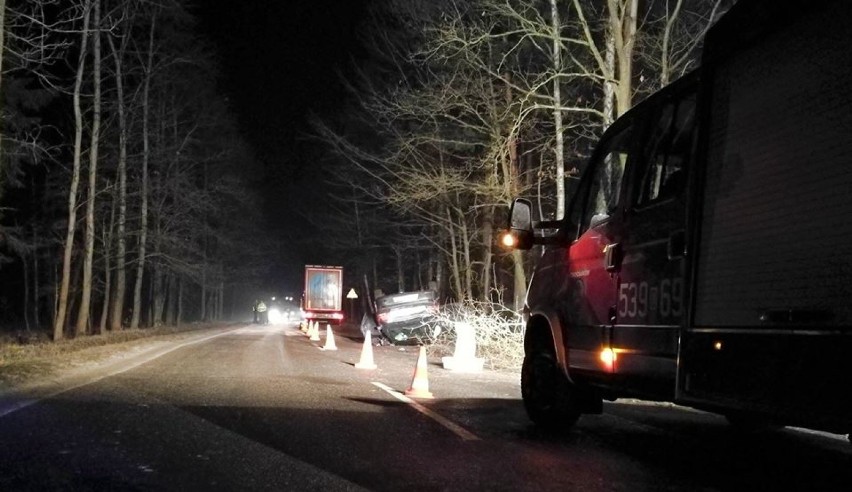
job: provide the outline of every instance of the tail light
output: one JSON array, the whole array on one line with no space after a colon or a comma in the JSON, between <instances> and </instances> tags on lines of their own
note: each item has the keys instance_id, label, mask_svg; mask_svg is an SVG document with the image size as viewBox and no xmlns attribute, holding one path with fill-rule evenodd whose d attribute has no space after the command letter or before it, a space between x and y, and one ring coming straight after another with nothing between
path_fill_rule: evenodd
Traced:
<instances>
[{"instance_id":1,"label":"tail light","mask_svg":"<svg viewBox=\"0 0 852 492\"><path fill-rule=\"evenodd\" d=\"M344 317L343 313L333 313L332 316L332 318L338 320L342 320Z\"/></svg>"}]
</instances>

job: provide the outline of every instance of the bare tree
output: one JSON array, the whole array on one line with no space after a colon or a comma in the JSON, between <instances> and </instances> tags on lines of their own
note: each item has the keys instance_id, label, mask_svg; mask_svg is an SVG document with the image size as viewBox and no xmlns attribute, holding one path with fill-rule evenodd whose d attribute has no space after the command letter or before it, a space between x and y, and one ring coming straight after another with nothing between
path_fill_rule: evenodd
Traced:
<instances>
[{"instance_id":1,"label":"bare tree","mask_svg":"<svg viewBox=\"0 0 852 492\"><path fill-rule=\"evenodd\" d=\"M101 19L101 0L93 0L93 23L94 27L92 31L93 38L93 75L94 95L92 105L93 117L90 136L88 182L88 197L86 205L86 220L82 292L76 325L75 334L79 336L86 333L89 320L92 288L92 272L95 243L95 202L97 194L97 171L101 118L101 43L100 39Z\"/></svg>"},{"instance_id":2,"label":"bare tree","mask_svg":"<svg viewBox=\"0 0 852 492\"><path fill-rule=\"evenodd\" d=\"M667 0L654 2L649 8L646 32L641 41L641 60L651 68L651 73L656 75L656 84L652 85L651 89L665 86L678 77L695 68L698 64L700 51L705 34L722 13L730 7L734 0Z\"/></svg>"},{"instance_id":3,"label":"bare tree","mask_svg":"<svg viewBox=\"0 0 852 492\"><path fill-rule=\"evenodd\" d=\"M565 2L533 0L483 0L472 2L440 1L440 16L417 14L418 4L389 3L367 40L368 49L382 60L381 68L361 73L352 97L361 114L356 119L378 137L368 145L327 125L317 125L320 136L348 168L336 176L343 181L367 180L358 190L363 203L387 203L401 218L430 227L432 246L443 253L457 297L491 292L492 230L495 207L522 193L537 194L542 216L564 216L566 179L575 175L593 140L617 117L628 110L651 70L646 53L651 39L661 32L665 49L650 57L683 71L694 56L695 37L670 35L687 31L678 19L683 11L651 3L640 8L639 0L608 0L604 4L580 0ZM526 281L523 256L516 251L510 255L513 270L515 303L520 304ZM669 22L661 31L660 12ZM405 26L406 32L395 31L396 26ZM641 74L637 76L636 64L641 62ZM554 204L555 213L544 210Z\"/></svg>"},{"instance_id":4,"label":"bare tree","mask_svg":"<svg viewBox=\"0 0 852 492\"><path fill-rule=\"evenodd\" d=\"M122 329L124 302L126 294L126 270L127 236L126 228L127 216L127 161L128 129L123 62L123 58L127 48L129 36L125 34L120 35L120 43L117 48L111 33L107 37L115 66L114 74L116 93L116 108L118 120L118 146L117 173L117 184L114 201L118 203L118 211L116 236L115 271L114 291L111 296L112 300L109 325L111 330L116 331ZM125 20L130 18L129 7L125 3L122 13Z\"/></svg>"},{"instance_id":5,"label":"bare tree","mask_svg":"<svg viewBox=\"0 0 852 492\"><path fill-rule=\"evenodd\" d=\"M241 252L257 249L240 244L251 224L242 224L232 213L249 222L258 216L251 204L253 191L246 188L234 166L252 158L226 151L243 146L215 90L215 68L210 64L200 71L197 54L204 51L181 0L144 0L122 1L79 0L67 8L57 0L5 4L0 79L9 108L5 108L0 163L0 262L22 262L25 289L21 304L28 322L53 303L53 337L62 339L72 314L77 319L73 330L80 335L88 329L93 310L100 308L100 331L106 322L120 330L126 301L124 287L131 278L137 327L141 317L156 323L165 318L176 321L187 316L221 317L233 277L246 284L250 275L238 260ZM59 131L43 126L59 146L55 155L74 155L67 166L49 160L50 155L37 147L39 117L23 113L18 106L34 113L53 98L67 95L74 113L74 137L65 143ZM2 194L9 184L30 188L33 206L9 207ZM63 259L56 261L48 252L61 213ZM61 81L62 70L48 66L57 59L77 69L72 83ZM199 310L196 300L202 284L213 288L202 296L211 308ZM112 62L101 64L100 43L105 35ZM205 189L200 185L201 169L211 172L211 184ZM79 214L83 188L87 189L85 220ZM206 266L200 258L198 244L208 242ZM63 120L68 116L52 110L45 118ZM33 169L20 165L28 160L42 165ZM134 267L128 276L127 255L132 255ZM86 229L82 238L75 228ZM37 82L42 93L31 89Z\"/></svg>"},{"instance_id":6,"label":"bare tree","mask_svg":"<svg viewBox=\"0 0 852 492\"><path fill-rule=\"evenodd\" d=\"M147 50L147 59L144 77L142 97L142 172L140 193L141 199L140 224L137 261L136 266L136 277L134 286L133 309L130 326L132 330L138 328L142 309L142 285L146 259L146 248L148 229L148 170L151 153L149 124L150 112L149 108L150 96L150 90L153 74L153 66L155 51L154 43L157 15L156 13L151 17Z\"/></svg>"},{"instance_id":7,"label":"bare tree","mask_svg":"<svg viewBox=\"0 0 852 492\"><path fill-rule=\"evenodd\" d=\"M57 298L57 310L54 321L53 340L63 339L68 305L68 300L76 223L77 194L79 185L81 162L83 126L82 116L81 97L82 84L85 72L85 63L88 47L91 0L86 0L83 7L80 49L73 93L73 102L75 130L71 184L68 194L68 220L65 238L61 278L61 282Z\"/></svg>"}]
</instances>

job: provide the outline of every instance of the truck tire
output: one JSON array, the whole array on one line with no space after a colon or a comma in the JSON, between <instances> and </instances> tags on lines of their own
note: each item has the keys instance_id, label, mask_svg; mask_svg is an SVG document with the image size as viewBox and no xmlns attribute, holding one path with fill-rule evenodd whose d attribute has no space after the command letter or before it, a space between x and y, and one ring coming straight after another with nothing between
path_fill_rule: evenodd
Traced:
<instances>
[{"instance_id":1,"label":"truck tire","mask_svg":"<svg viewBox=\"0 0 852 492\"><path fill-rule=\"evenodd\" d=\"M522 367L521 378L521 390L524 404L527 414L536 425L546 430L561 431L569 429L578 419L581 413L577 396L571 384L559 368L554 354L546 349L536 348L525 356Z\"/></svg>"}]
</instances>

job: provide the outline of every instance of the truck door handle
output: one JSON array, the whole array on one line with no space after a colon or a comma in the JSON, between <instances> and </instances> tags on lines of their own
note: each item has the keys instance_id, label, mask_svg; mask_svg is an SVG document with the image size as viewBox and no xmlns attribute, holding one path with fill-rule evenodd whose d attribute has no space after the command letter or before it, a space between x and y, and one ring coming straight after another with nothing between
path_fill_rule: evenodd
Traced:
<instances>
[{"instance_id":1,"label":"truck door handle","mask_svg":"<svg viewBox=\"0 0 852 492\"><path fill-rule=\"evenodd\" d=\"M684 257L686 253L685 252L686 247L685 240L685 231L681 229L674 232L669 235L667 246L667 255L669 260Z\"/></svg>"},{"instance_id":2,"label":"truck door handle","mask_svg":"<svg viewBox=\"0 0 852 492\"><path fill-rule=\"evenodd\" d=\"M604 248L605 258L605 267L606 271L612 273L617 272L620 268L622 257L620 243L610 243Z\"/></svg>"}]
</instances>

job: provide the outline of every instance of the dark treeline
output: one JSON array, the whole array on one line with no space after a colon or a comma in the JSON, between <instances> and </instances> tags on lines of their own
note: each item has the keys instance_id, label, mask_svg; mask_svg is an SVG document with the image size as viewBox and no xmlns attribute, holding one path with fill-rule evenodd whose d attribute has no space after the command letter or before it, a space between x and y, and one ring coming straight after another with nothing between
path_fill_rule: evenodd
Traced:
<instances>
[{"instance_id":1,"label":"dark treeline","mask_svg":"<svg viewBox=\"0 0 852 492\"><path fill-rule=\"evenodd\" d=\"M256 278L263 241L253 232L259 220L255 160L239 136L226 99L216 91L217 65L183 0L0 0L3 13L2 64L2 113L0 171L0 327L49 331L55 339L134 327L226 318L236 303L249 303L239 295Z\"/></svg>"}]
</instances>

